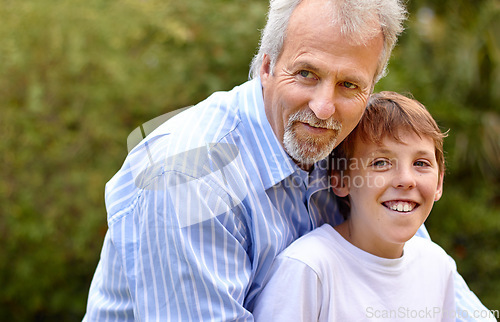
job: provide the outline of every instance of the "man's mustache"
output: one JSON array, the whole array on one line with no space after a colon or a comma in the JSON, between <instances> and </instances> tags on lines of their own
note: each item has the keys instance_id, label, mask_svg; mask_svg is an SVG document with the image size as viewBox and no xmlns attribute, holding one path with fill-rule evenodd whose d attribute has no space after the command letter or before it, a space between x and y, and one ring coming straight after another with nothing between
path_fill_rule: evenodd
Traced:
<instances>
[{"instance_id":1,"label":"man's mustache","mask_svg":"<svg viewBox=\"0 0 500 322\"><path fill-rule=\"evenodd\" d=\"M290 126L296 122L301 122L306 123L314 127L318 127L323 128L334 130L340 130L342 126L340 122L332 117L327 120L323 120L318 118L312 111L308 110L301 110L296 112L289 117L288 126Z\"/></svg>"}]
</instances>

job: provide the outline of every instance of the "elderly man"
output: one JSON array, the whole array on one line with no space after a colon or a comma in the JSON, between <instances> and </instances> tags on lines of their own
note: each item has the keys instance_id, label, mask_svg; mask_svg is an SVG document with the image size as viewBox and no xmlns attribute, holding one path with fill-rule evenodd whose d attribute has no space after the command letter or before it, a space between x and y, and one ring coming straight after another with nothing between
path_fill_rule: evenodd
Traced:
<instances>
[{"instance_id":1,"label":"elderly man","mask_svg":"<svg viewBox=\"0 0 500 322\"><path fill-rule=\"evenodd\" d=\"M344 139L360 120L368 98L376 82L382 75L405 18L405 10L398 0L272 0L267 24L263 32L260 50L252 64L252 80L228 92L216 94L164 123L130 152L122 168L105 187L109 229L104 242L101 258L91 286L86 317L86 321L150 321L253 320L252 309L272 262L278 253L299 237L326 222L334 225L341 222L334 196L329 189L326 158L335 146ZM480 309L482 305L458 277L461 296Z\"/></svg>"}]
</instances>

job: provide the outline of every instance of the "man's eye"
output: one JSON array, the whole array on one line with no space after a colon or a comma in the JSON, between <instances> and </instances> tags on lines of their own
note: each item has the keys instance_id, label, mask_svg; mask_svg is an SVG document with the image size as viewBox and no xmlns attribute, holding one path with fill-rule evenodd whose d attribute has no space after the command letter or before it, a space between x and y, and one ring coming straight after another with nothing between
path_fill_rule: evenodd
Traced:
<instances>
[{"instance_id":1,"label":"man's eye","mask_svg":"<svg viewBox=\"0 0 500 322\"><path fill-rule=\"evenodd\" d=\"M299 70L299 75L304 78L314 78L314 75L310 72L306 70L301 70L300 72Z\"/></svg>"},{"instance_id":2,"label":"man's eye","mask_svg":"<svg viewBox=\"0 0 500 322\"><path fill-rule=\"evenodd\" d=\"M356 89L357 87L358 86L353 83L345 81L345 82L342 83L343 86L350 89Z\"/></svg>"}]
</instances>

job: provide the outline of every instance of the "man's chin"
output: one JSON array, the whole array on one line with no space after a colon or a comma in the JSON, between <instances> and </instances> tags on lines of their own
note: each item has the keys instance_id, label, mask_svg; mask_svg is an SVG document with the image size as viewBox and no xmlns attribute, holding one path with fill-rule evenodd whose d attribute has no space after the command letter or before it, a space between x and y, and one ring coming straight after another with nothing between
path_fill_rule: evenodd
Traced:
<instances>
[{"instance_id":1,"label":"man's chin","mask_svg":"<svg viewBox=\"0 0 500 322\"><path fill-rule=\"evenodd\" d=\"M283 142L285 150L292 159L302 168L308 168L317 162L324 159L329 155L336 145L337 139L339 131L335 129L331 135L316 138L306 135L305 136L295 128L290 129L285 131Z\"/></svg>"},{"instance_id":2,"label":"man's chin","mask_svg":"<svg viewBox=\"0 0 500 322\"><path fill-rule=\"evenodd\" d=\"M326 158L330 153L332 149L326 148L321 149L317 148L316 149L312 148L307 149L294 147L287 147L285 144L285 150L288 154L299 166L302 165L307 167L311 166L317 162Z\"/></svg>"}]
</instances>

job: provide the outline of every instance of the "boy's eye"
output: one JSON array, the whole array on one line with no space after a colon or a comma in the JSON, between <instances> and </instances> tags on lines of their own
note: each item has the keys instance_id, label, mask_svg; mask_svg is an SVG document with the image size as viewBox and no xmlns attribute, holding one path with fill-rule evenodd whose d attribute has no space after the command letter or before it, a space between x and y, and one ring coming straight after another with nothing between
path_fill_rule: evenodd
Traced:
<instances>
[{"instance_id":1,"label":"boy's eye","mask_svg":"<svg viewBox=\"0 0 500 322\"><path fill-rule=\"evenodd\" d=\"M419 160L420 161L416 161L415 160L414 165L418 167L423 167L430 166L430 164L429 163L425 161Z\"/></svg>"},{"instance_id":2,"label":"boy's eye","mask_svg":"<svg viewBox=\"0 0 500 322\"><path fill-rule=\"evenodd\" d=\"M376 160L372 162L372 166L376 168L384 168L389 166L390 164L388 160Z\"/></svg>"}]
</instances>

